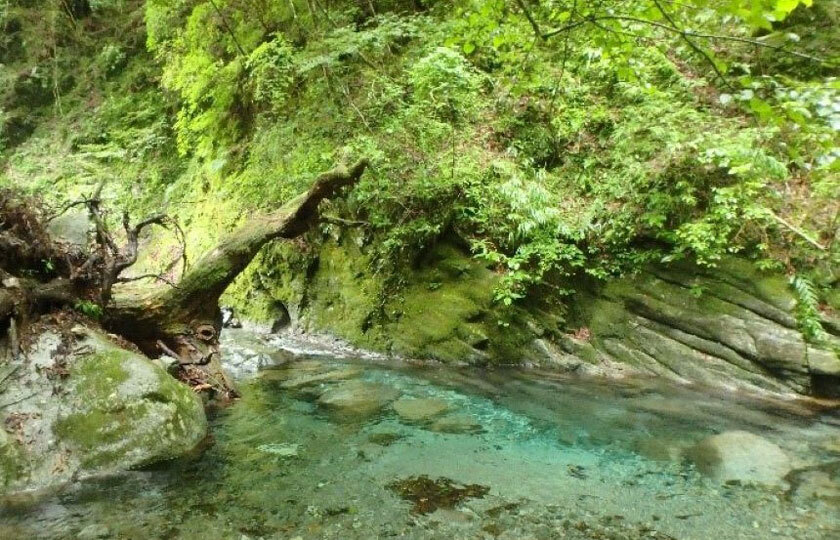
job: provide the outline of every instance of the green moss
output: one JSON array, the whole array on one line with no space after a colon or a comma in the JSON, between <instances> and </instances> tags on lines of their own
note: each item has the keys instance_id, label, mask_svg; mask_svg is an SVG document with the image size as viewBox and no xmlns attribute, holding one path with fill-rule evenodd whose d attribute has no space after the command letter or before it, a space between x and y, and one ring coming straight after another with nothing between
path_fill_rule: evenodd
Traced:
<instances>
[{"instance_id":1,"label":"green moss","mask_svg":"<svg viewBox=\"0 0 840 540\"><path fill-rule=\"evenodd\" d=\"M247 300L241 308L245 316L271 315L273 302L281 301L291 306L301 306L299 322L309 329L333 333L357 345L415 358L434 359L445 362L514 363L524 360L534 336L533 324L556 327L556 314L523 308L500 309L492 300L499 276L453 244L441 242L424 254L416 264L403 266L399 271L401 284L397 291L384 296L382 280L371 269L371 260L359 246L357 239L347 235L341 242L327 241L308 263L296 266L302 262L268 254L257 265L258 271L252 270L229 298ZM277 266L264 269L270 256ZM306 264L314 268L307 278Z\"/></svg>"},{"instance_id":2,"label":"green moss","mask_svg":"<svg viewBox=\"0 0 840 540\"><path fill-rule=\"evenodd\" d=\"M71 375L76 381L77 388L84 391L79 395L87 404L101 406L107 405L108 401L114 401L114 392L119 384L128 380L129 375L124 368L124 362L133 360L137 355L128 351L115 348L82 357L70 369Z\"/></svg>"},{"instance_id":3,"label":"green moss","mask_svg":"<svg viewBox=\"0 0 840 540\"><path fill-rule=\"evenodd\" d=\"M306 283L306 322L314 328L328 330L352 342L381 349L386 345L381 336L380 328L370 332L369 322L377 313L377 299L382 291L382 282L370 271L371 265L370 259L362 253L357 244L349 239L341 244L329 242L319 251L317 270L311 280Z\"/></svg>"},{"instance_id":4,"label":"green moss","mask_svg":"<svg viewBox=\"0 0 840 540\"><path fill-rule=\"evenodd\" d=\"M9 486L22 477L26 469L25 461L21 450L17 442L13 440L1 427L0 429L0 488Z\"/></svg>"}]
</instances>

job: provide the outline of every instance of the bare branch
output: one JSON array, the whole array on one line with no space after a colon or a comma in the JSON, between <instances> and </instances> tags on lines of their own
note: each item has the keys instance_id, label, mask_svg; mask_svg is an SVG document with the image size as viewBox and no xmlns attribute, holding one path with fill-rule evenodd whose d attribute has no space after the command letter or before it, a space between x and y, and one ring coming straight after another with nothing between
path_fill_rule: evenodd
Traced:
<instances>
[{"instance_id":1,"label":"bare branch","mask_svg":"<svg viewBox=\"0 0 840 540\"><path fill-rule=\"evenodd\" d=\"M121 277L117 278L116 283L128 283L142 280L147 279L154 279L161 282L165 283L174 288L179 288L177 284L163 275L161 274L148 273L136 276L126 277Z\"/></svg>"},{"instance_id":2,"label":"bare branch","mask_svg":"<svg viewBox=\"0 0 840 540\"><path fill-rule=\"evenodd\" d=\"M822 251L826 251L828 249L802 230L771 211L768 211L770 216L774 218L779 223L806 241L813 246Z\"/></svg>"},{"instance_id":3,"label":"bare branch","mask_svg":"<svg viewBox=\"0 0 840 540\"><path fill-rule=\"evenodd\" d=\"M712 57L703 49L694 43L683 30L678 28L677 24L668 12L663 8L658 0L653 0L654 3L657 9L663 16L679 34L682 38L694 51L702 56L712 67L717 76L726 87L730 89L734 89L721 71Z\"/></svg>"},{"instance_id":4,"label":"bare branch","mask_svg":"<svg viewBox=\"0 0 840 540\"><path fill-rule=\"evenodd\" d=\"M171 357L180 362L182 361L181 357L164 343L162 340L157 340L157 345L163 353Z\"/></svg>"},{"instance_id":5,"label":"bare branch","mask_svg":"<svg viewBox=\"0 0 840 540\"><path fill-rule=\"evenodd\" d=\"M349 220L341 218L334 216L325 215L320 218L323 222L332 224L350 226L370 226L370 223L366 221L353 220Z\"/></svg>"},{"instance_id":6,"label":"bare branch","mask_svg":"<svg viewBox=\"0 0 840 540\"><path fill-rule=\"evenodd\" d=\"M754 39L738 36L714 34L683 29L679 28L671 17L666 17L670 24L665 24L655 21L627 15L615 15L589 16L543 33L538 24L528 10L524 8L522 0L516 0L538 37L544 40L560 34L566 33L577 28L591 23L604 29L606 28L594 23L613 20L638 23L662 29L669 32L679 34L683 39L694 38L728 41L747 44L776 51L785 54L822 64L830 63L827 59L765 42L760 39ZM707 53L701 51L700 53L709 60ZM696 45L691 42L692 48L697 51ZM661 5L657 4L661 10Z\"/></svg>"},{"instance_id":7,"label":"bare branch","mask_svg":"<svg viewBox=\"0 0 840 540\"><path fill-rule=\"evenodd\" d=\"M536 35L544 41L551 37L542 33L540 28L527 6L525 4L523 0L515 0L517 4L520 8L525 16L532 27Z\"/></svg>"}]
</instances>

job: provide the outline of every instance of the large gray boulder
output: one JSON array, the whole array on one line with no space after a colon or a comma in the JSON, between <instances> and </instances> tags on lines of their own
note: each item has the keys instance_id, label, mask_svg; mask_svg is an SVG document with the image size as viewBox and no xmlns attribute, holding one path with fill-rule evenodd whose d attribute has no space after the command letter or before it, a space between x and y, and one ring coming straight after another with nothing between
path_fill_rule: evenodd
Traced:
<instances>
[{"instance_id":1,"label":"large gray boulder","mask_svg":"<svg viewBox=\"0 0 840 540\"><path fill-rule=\"evenodd\" d=\"M196 448L206 436L207 425L202 402L190 388L176 380L147 358L120 346L101 332L78 326L70 332L45 331L26 353L6 360L14 372L0 388L0 403L11 404L0 411L2 424L12 431L0 433L0 490L12 490L45 486L66 481L72 477L119 471L181 456Z\"/></svg>"},{"instance_id":2,"label":"large gray boulder","mask_svg":"<svg viewBox=\"0 0 840 540\"><path fill-rule=\"evenodd\" d=\"M403 275L404 285L397 296L383 293L381 277L366 269L374 266L361 246L363 239L350 237L323 245L311 273L275 272L268 287L293 311L299 328L333 333L353 344L409 358L435 360L446 363L539 365L586 375L611 377L656 376L682 383L696 383L731 390L813 395L823 397L840 396L840 321L824 312L827 337L822 343L812 343L803 338L795 318L797 299L783 273L759 271L749 260L727 256L711 269L685 261L649 266L632 275L597 282L584 278L568 278L553 284L575 294L554 296L549 286L506 309L493 300L501 276L476 259L457 242L441 241L425 252ZM840 312L840 288L827 294L828 304ZM370 318L376 312L387 316ZM378 303L388 297L386 307Z\"/></svg>"}]
</instances>

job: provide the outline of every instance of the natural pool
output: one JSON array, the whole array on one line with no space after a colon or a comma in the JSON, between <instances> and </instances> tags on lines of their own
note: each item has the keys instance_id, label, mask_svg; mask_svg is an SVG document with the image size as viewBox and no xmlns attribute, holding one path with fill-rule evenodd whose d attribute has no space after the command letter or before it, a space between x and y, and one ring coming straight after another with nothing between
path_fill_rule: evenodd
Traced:
<instances>
[{"instance_id":1,"label":"natural pool","mask_svg":"<svg viewBox=\"0 0 840 540\"><path fill-rule=\"evenodd\" d=\"M576 379L534 370L490 370L397 366L327 354L301 355L242 381L243 399L211 417L213 442L195 459L78 483L46 495L7 498L0 503L0 538L273 539L468 538L539 539L572 538L634 539L840 538L840 415L835 411L818 411L788 402L771 402L644 381L622 383ZM783 467L784 477L771 485L758 486L701 474L688 458L694 445L712 434L741 430L762 437L749 458L758 477L771 477Z\"/></svg>"}]
</instances>

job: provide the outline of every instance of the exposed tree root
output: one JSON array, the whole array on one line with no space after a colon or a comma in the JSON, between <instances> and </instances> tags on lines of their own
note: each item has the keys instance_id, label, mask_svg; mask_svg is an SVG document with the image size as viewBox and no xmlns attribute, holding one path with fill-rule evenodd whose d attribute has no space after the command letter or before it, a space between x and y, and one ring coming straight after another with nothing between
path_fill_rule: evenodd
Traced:
<instances>
[{"instance_id":1,"label":"exposed tree root","mask_svg":"<svg viewBox=\"0 0 840 540\"><path fill-rule=\"evenodd\" d=\"M161 214L149 217L132 226L127 215L122 218L123 242L119 244L109 229L101 205L101 185L92 196L64 207L85 206L95 227L94 246L85 257L63 251L51 243L37 218L0 199L0 326L17 317L26 318L30 313L43 312L57 306L75 305L81 301L95 301L102 310L102 321L105 328L136 344L144 353L152 357L167 355L174 357L181 365L181 378L197 388L214 391L215 397L224 399L237 395L233 383L222 369L219 351L219 335L222 324L218 300L227 287L246 267L266 243L278 238L289 239L297 237L309 230L320 218L318 206L325 199L335 197L341 190L358 182L369 162L363 159L348 167L342 165L317 177L311 188L274 212L252 219L228 235L192 266L179 282L140 293L120 293L113 290L114 284L127 281L120 274L137 261L140 233L150 225L177 226L168 216ZM34 278L15 277L7 270L32 268L46 261L61 261ZM36 236L43 244L34 260L28 250ZM9 218L17 223L9 226Z\"/></svg>"}]
</instances>

